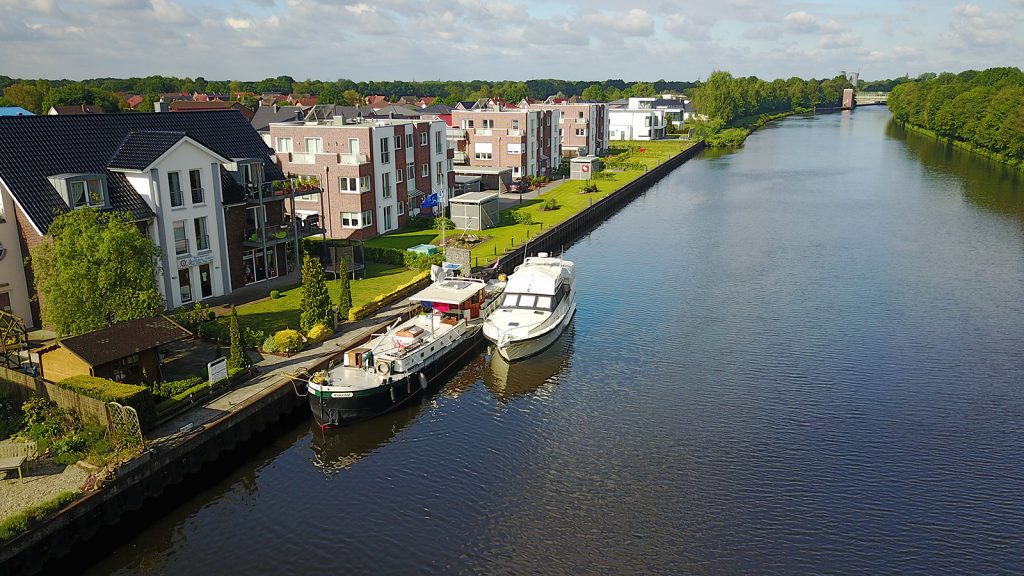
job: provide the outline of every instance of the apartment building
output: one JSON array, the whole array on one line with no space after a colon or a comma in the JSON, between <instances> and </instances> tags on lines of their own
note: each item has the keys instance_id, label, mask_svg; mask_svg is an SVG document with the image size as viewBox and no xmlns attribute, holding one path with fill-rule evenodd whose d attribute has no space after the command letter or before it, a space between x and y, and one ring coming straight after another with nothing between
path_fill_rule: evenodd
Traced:
<instances>
[{"instance_id":1,"label":"apartment building","mask_svg":"<svg viewBox=\"0 0 1024 576\"><path fill-rule=\"evenodd\" d=\"M476 167L511 168L513 178L547 175L559 167L561 146L559 137L560 111L552 109L534 109L506 108L498 106L465 110L456 107L452 112L452 125L448 132L448 137L454 149L454 163Z\"/></svg>"},{"instance_id":2,"label":"apartment building","mask_svg":"<svg viewBox=\"0 0 1024 576\"><path fill-rule=\"evenodd\" d=\"M666 126L666 109L655 108L653 105L656 99L645 97L629 98L625 108L609 108L609 140L654 140L664 138Z\"/></svg>"},{"instance_id":3,"label":"apartment building","mask_svg":"<svg viewBox=\"0 0 1024 576\"><path fill-rule=\"evenodd\" d=\"M289 175L318 177L323 186L324 195L306 198L301 196L296 199L295 218L303 219L315 216L322 222L329 237L364 240L402 227L409 213L416 214L424 197L434 192L444 199L450 195L455 183L451 163L452 154L446 139L446 123L437 120L348 118L334 116L320 120L271 123L268 129L282 168Z\"/></svg>"},{"instance_id":4,"label":"apartment building","mask_svg":"<svg viewBox=\"0 0 1024 576\"><path fill-rule=\"evenodd\" d=\"M519 106L530 109L553 110L560 111L559 126L561 148L560 152L562 157L573 157L581 155L600 155L608 149L609 127L608 105L603 103L577 102L550 98L544 103L523 103Z\"/></svg>"},{"instance_id":5,"label":"apartment building","mask_svg":"<svg viewBox=\"0 0 1024 576\"><path fill-rule=\"evenodd\" d=\"M31 248L47 240L48 230L57 214L86 207L129 213L162 253L153 267L159 289L169 309L229 293L236 287L273 277L286 267L287 248L296 246L299 235L314 232L283 228L285 192L270 183L284 178L271 153L243 116L234 111L213 111L202 114L171 114L147 113L16 117L0 118L0 192L0 241L6 249L0 267L0 303L22 318L29 327L41 327L41 311L33 293L32 269L21 265Z\"/></svg>"}]
</instances>

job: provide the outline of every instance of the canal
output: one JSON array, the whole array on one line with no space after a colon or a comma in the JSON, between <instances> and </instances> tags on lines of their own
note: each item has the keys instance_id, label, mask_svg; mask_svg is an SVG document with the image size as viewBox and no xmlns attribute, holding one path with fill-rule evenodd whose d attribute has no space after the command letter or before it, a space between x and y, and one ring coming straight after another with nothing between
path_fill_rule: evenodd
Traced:
<instances>
[{"instance_id":1,"label":"canal","mask_svg":"<svg viewBox=\"0 0 1024 576\"><path fill-rule=\"evenodd\" d=\"M705 153L680 167L565 253L577 263L579 310L570 331L545 355L511 368L478 355L438 394L420 406L354 427L322 434L308 419L276 433L252 458L213 478L112 549L104 549L88 574L449 574L659 574L1018 574L1024 564L1024 186L1021 174L892 126L884 107L847 114L785 119L752 135L740 151Z\"/></svg>"}]
</instances>

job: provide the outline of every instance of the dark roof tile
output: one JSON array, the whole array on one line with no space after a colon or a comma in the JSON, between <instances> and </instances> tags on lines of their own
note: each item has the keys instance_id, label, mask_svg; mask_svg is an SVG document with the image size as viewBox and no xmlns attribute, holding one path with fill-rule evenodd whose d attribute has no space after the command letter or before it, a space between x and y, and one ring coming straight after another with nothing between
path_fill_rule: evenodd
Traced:
<instances>
[{"instance_id":1,"label":"dark roof tile","mask_svg":"<svg viewBox=\"0 0 1024 576\"><path fill-rule=\"evenodd\" d=\"M93 366L105 364L153 348L190 337L190 333L182 327L162 316L125 321L103 329L59 340L60 345L69 350Z\"/></svg>"}]
</instances>

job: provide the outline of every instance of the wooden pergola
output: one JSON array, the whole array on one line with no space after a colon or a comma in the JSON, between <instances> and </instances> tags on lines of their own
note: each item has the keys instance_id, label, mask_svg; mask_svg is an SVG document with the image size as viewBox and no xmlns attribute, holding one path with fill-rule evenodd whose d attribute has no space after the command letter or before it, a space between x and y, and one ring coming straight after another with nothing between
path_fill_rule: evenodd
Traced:
<instances>
[{"instance_id":1,"label":"wooden pergola","mask_svg":"<svg viewBox=\"0 0 1024 576\"><path fill-rule=\"evenodd\" d=\"M20 371L24 363L22 353L30 350L28 334L20 318L8 312L0 310L0 362L6 368ZM32 366L31 354L27 354L28 364Z\"/></svg>"}]
</instances>

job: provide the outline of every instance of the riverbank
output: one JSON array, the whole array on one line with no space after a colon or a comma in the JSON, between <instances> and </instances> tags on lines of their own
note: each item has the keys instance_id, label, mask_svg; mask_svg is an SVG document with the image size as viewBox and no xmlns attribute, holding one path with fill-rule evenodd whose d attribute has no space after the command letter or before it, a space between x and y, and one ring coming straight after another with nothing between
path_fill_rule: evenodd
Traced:
<instances>
[{"instance_id":1,"label":"riverbank","mask_svg":"<svg viewBox=\"0 0 1024 576\"><path fill-rule=\"evenodd\" d=\"M1006 165L1015 168L1020 171L1024 171L1024 161L991 151L961 140L944 137L931 130L906 122L898 122L894 117L893 121L902 128L911 132L930 137L939 142L947 145L951 145L955 147Z\"/></svg>"}]
</instances>

